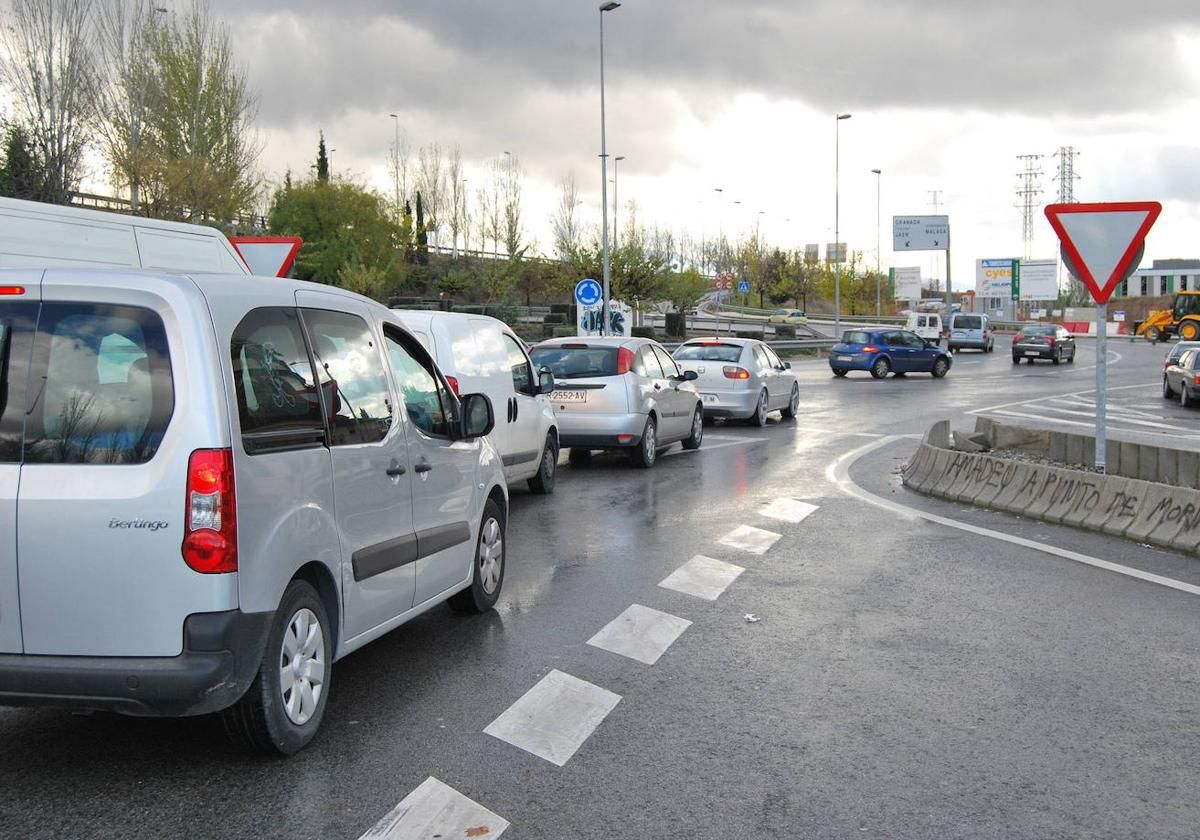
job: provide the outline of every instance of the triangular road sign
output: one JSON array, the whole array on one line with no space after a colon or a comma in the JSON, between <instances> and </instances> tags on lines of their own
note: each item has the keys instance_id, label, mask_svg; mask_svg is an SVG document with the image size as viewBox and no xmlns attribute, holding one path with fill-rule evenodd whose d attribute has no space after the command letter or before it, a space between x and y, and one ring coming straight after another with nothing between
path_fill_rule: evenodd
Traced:
<instances>
[{"instance_id":1,"label":"triangular road sign","mask_svg":"<svg viewBox=\"0 0 1200 840\"><path fill-rule=\"evenodd\" d=\"M230 236L231 243L250 269L253 275L272 277L287 277L304 239L296 237Z\"/></svg>"},{"instance_id":2,"label":"triangular road sign","mask_svg":"<svg viewBox=\"0 0 1200 840\"><path fill-rule=\"evenodd\" d=\"M1108 301L1117 284L1131 274L1143 249L1145 237L1162 211L1159 202L1113 202L1082 204L1053 204L1045 207L1045 213L1061 243L1064 259L1071 271L1085 284L1096 303L1103 304Z\"/></svg>"}]
</instances>

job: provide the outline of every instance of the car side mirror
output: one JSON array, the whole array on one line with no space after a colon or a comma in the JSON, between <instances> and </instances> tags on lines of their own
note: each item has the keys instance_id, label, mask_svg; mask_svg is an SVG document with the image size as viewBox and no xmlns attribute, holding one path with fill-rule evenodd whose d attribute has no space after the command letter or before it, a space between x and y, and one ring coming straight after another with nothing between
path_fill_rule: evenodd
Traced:
<instances>
[{"instance_id":1,"label":"car side mirror","mask_svg":"<svg viewBox=\"0 0 1200 840\"><path fill-rule=\"evenodd\" d=\"M685 370L682 375L682 379L685 381L696 381L698 378L698 373L693 370Z\"/></svg>"},{"instance_id":2,"label":"car side mirror","mask_svg":"<svg viewBox=\"0 0 1200 840\"><path fill-rule=\"evenodd\" d=\"M786 370L790 370L792 368L792 364L790 362L784 361L782 364L782 368Z\"/></svg>"},{"instance_id":3,"label":"car side mirror","mask_svg":"<svg viewBox=\"0 0 1200 840\"><path fill-rule=\"evenodd\" d=\"M538 374L539 393L544 394L549 394L555 390L555 381L551 370L547 367L541 367Z\"/></svg>"},{"instance_id":4,"label":"car side mirror","mask_svg":"<svg viewBox=\"0 0 1200 840\"><path fill-rule=\"evenodd\" d=\"M493 408L490 399L482 393L467 394L461 398L460 440L469 440L485 436L493 430L495 423Z\"/></svg>"}]
</instances>

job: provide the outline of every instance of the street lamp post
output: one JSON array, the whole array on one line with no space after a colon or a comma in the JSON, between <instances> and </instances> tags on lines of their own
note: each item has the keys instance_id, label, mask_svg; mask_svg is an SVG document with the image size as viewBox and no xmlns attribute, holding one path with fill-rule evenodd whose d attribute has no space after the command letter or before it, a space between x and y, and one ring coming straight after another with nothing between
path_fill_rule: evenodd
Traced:
<instances>
[{"instance_id":1,"label":"street lamp post","mask_svg":"<svg viewBox=\"0 0 1200 840\"><path fill-rule=\"evenodd\" d=\"M881 176L882 172L881 169L872 169L871 172L877 176L877 241L876 245L877 267L877 302L876 313L877 317L881 317L881 254L880 221Z\"/></svg>"},{"instance_id":2,"label":"street lamp post","mask_svg":"<svg viewBox=\"0 0 1200 840\"><path fill-rule=\"evenodd\" d=\"M396 169L393 173L395 193L395 205L398 225L402 219L402 214L400 190L400 179L399 118L397 114L392 113L388 115L394 120L394 134L393 163Z\"/></svg>"},{"instance_id":3,"label":"street lamp post","mask_svg":"<svg viewBox=\"0 0 1200 840\"><path fill-rule=\"evenodd\" d=\"M619 231L618 218L619 205L618 190L618 176L619 162L625 159L625 156L617 156L613 158L614 164L614 176L613 180L614 190L613 215L613 242L612 246L614 251L618 250Z\"/></svg>"},{"instance_id":4,"label":"street lamp post","mask_svg":"<svg viewBox=\"0 0 1200 840\"><path fill-rule=\"evenodd\" d=\"M605 93L604 52L604 14L620 7L620 2L606 2L599 5L600 21L600 82L601 104L601 152L600 156L602 164L602 250L603 296L601 307L601 335L607 335L609 331L610 269L610 257L608 237L607 168Z\"/></svg>"},{"instance_id":5,"label":"street lamp post","mask_svg":"<svg viewBox=\"0 0 1200 840\"><path fill-rule=\"evenodd\" d=\"M333 178L333 153L338 150L335 148L329 148L327 151L327 155L329 171L329 176L332 181Z\"/></svg>"},{"instance_id":6,"label":"street lamp post","mask_svg":"<svg viewBox=\"0 0 1200 840\"><path fill-rule=\"evenodd\" d=\"M845 114L837 113L835 120L835 233L834 237L835 263L835 338L840 338L841 333L840 324L840 287L841 275L840 271L841 255L839 222L840 204L839 174L840 162L840 121L851 118L851 114Z\"/></svg>"}]
</instances>

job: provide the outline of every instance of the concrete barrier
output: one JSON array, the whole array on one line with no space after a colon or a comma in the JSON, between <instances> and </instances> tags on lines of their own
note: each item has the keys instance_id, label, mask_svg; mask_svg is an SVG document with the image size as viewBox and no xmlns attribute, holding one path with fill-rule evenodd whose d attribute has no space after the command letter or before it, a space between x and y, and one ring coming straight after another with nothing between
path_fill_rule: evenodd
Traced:
<instances>
[{"instance_id":1,"label":"concrete barrier","mask_svg":"<svg viewBox=\"0 0 1200 840\"><path fill-rule=\"evenodd\" d=\"M929 431L902 473L903 484L910 489L956 502L963 502L1167 547L1193 554L1200 554L1200 490L1159 481L1028 462L992 454L953 450L948 423L944 420ZM1005 448L1044 446L1066 458L1087 452L1088 436L1018 429L988 421L977 423L976 436L1009 444ZM1156 447L1125 443L1118 448L1122 458L1131 458L1139 475L1184 477L1180 474L1200 466L1200 454L1176 449L1164 458Z\"/></svg>"}]
</instances>

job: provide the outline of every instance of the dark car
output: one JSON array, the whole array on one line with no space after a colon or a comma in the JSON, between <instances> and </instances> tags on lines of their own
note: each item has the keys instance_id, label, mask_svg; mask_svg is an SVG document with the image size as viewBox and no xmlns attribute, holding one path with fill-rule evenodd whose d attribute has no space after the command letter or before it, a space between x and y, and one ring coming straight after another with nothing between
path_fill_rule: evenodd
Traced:
<instances>
[{"instance_id":1,"label":"dark car","mask_svg":"<svg viewBox=\"0 0 1200 840\"><path fill-rule=\"evenodd\" d=\"M1027 359L1031 365L1035 359L1047 359L1056 365L1064 360L1073 364L1076 353L1076 344L1073 335L1060 325L1050 324L1027 324L1014 336L1012 346L1012 364L1019 364L1022 359Z\"/></svg>"},{"instance_id":2,"label":"dark car","mask_svg":"<svg viewBox=\"0 0 1200 840\"><path fill-rule=\"evenodd\" d=\"M1173 345L1165 356L1163 366L1164 371L1178 362L1184 353L1188 350L1200 348L1200 342L1196 341L1179 341Z\"/></svg>"},{"instance_id":3,"label":"dark car","mask_svg":"<svg viewBox=\"0 0 1200 840\"><path fill-rule=\"evenodd\" d=\"M1200 397L1200 349L1188 349L1175 363L1168 366L1164 372L1162 390L1164 399L1172 399L1178 396L1181 405L1186 407L1195 403Z\"/></svg>"},{"instance_id":4,"label":"dark car","mask_svg":"<svg viewBox=\"0 0 1200 840\"><path fill-rule=\"evenodd\" d=\"M936 378L945 377L954 359L947 351L912 332L896 329L844 330L841 341L832 348L829 361L834 376L843 377L851 370L869 371L874 378L881 379L892 373L901 376L910 373L929 373Z\"/></svg>"}]
</instances>

